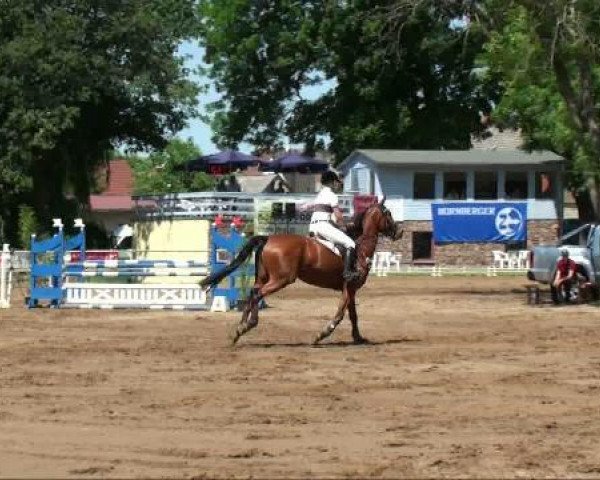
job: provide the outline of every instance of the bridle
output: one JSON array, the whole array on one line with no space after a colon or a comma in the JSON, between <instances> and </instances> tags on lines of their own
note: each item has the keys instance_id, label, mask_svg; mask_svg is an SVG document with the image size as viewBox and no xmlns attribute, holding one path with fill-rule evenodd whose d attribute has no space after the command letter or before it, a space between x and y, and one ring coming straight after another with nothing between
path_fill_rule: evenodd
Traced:
<instances>
[{"instance_id":1,"label":"bridle","mask_svg":"<svg viewBox=\"0 0 600 480\"><path fill-rule=\"evenodd\" d=\"M397 227L394 221L390 210L382 204L379 204L380 209L388 225L386 229L382 233L386 236L394 239L397 231Z\"/></svg>"},{"instance_id":2,"label":"bridle","mask_svg":"<svg viewBox=\"0 0 600 480\"><path fill-rule=\"evenodd\" d=\"M380 233L390 238L394 239L397 229L395 222L393 220L391 212L386 206L378 202L369 208L377 207L382 214L388 226ZM365 213L362 224L362 230L364 233L364 224L368 217Z\"/></svg>"}]
</instances>

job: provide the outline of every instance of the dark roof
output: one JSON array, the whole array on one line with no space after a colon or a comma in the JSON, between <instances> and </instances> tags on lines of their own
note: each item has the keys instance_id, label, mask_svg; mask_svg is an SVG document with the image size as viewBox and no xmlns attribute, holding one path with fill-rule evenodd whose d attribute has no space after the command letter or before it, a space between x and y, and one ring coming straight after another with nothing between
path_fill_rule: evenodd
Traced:
<instances>
[{"instance_id":1,"label":"dark roof","mask_svg":"<svg viewBox=\"0 0 600 480\"><path fill-rule=\"evenodd\" d=\"M562 157L548 151L543 151L529 153L521 150L403 150L365 149L355 151L351 154L340 164L339 168L343 168L357 156L362 155L378 165L402 166L417 165L459 165L463 166L474 165L541 165L551 163L560 163L564 161Z\"/></svg>"}]
</instances>

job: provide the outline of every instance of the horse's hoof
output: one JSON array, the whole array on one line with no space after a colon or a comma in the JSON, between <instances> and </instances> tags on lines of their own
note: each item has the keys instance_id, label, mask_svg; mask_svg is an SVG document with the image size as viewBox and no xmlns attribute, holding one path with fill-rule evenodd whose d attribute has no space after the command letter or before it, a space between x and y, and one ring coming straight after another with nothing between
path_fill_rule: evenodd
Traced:
<instances>
[{"instance_id":1,"label":"horse's hoof","mask_svg":"<svg viewBox=\"0 0 600 480\"><path fill-rule=\"evenodd\" d=\"M353 343L356 345L362 345L369 344L370 342L369 340L364 337L360 336L358 336L353 338Z\"/></svg>"},{"instance_id":2,"label":"horse's hoof","mask_svg":"<svg viewBox=\"0 0 600 480\"><path fill-rule=\"evenodd\" d=\"M240 337L241 336L237 330L237 328L231 330L228 336L229 336L229 338L231 346L234 346L237 342Z\"/></svg>"},{"instance_id":3,"label":"horse's hoof","mask_svg":"<svg viewBox=\"0 0 600 480\"><path fill-rule=\"evenodd\" d=\"M314 346L318 345L324 337L322 336L324 335L318 335L313 341L311 345Z\"/></svg>"}]
</instances>

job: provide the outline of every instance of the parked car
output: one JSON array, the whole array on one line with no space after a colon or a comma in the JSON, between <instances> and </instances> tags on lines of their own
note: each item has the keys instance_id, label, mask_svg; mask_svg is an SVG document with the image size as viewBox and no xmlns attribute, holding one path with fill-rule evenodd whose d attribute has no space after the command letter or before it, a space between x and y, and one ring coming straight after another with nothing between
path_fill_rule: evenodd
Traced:
<instances>
[{"instance_id":1,"label":"parked car","mask_svg":"<svg viewBox=\"0 0 600 480\"><path fill-rule=\"evenodd\" d=\"M577 273L580 281L576 283L575 290L581 282L591 286L591 292L594 298L598 299L600 288L600 225L586 224L562 236L555 245L542 245L534 247L530 254L530 267L527 273L528 279L544 284L549 284L551 288L552 299L557 304L560 300L559 295L552 283L556 274L557 265L561 251L566 249L569 253L569 257L577 264Z\"/></svg>"}]
</instances>

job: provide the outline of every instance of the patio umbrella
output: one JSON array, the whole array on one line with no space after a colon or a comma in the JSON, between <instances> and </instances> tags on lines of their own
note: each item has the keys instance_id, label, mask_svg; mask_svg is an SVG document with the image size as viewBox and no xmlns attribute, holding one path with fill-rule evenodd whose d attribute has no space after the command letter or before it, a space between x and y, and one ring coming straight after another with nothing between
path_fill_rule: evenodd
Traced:
<instances>
[{"instance_id":1,"label":"patio umbrella","mask_svg":"<svg viewBox=\"0 0 600 480\"><path fill-rule=\"evenodd\" d=\"M251 166L259 165L260 161L258 157L240 152L235 150L225 150L212 154L204 155L180 165L175 169L190 172L203 172L215 174L220 174L227 173L235 169L245 169Z\"/></svg>"},{"instance_id":2,"label":"patio umbrella","mask_svg":"<svg viewBox=\"0 0 600 480\"><path fill-rule=\"evenodd\" d=\"M271 162L262 162L262 171L272 171L277 173L284 172L315 173L320 173L329 170L329 164L324 160L301 154L292 152L283 155Z\"/></svg>"}]
</instances>

